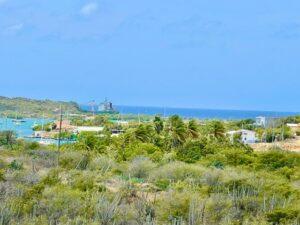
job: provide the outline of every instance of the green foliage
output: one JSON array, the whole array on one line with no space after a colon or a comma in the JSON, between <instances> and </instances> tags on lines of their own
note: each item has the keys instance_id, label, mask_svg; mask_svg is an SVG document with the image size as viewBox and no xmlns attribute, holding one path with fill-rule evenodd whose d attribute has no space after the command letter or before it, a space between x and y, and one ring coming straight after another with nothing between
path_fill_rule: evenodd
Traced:
<instances>
[{"instance_id":1,"label":"green foliage","mask_svg":"<svg viewBox=\"0 0 300 225\"><path fill-rule=\"evenodd\" d=\"M199 131L200 129L198 124L196 120L189 120L188 124L187 125L187 130L188 134L187 134L191 139L195 139L199 137Z\"/></svg>"},{"instance_id":2,"label":"green foliage","mask_svg":"<svg viewBox=\"0 0 300 225\"><path fill-rule=\"evenodd\" d=\"M299 223L300 220L299 215L300 217L300 212L296 210L292 209L278 209L266 214L268 215L267 216L268 222L270 222L275 225L278 224L283 224L287 222L293 222L293 219L295 222L297 218Z\"/></svg>"},{"instance_id":3,"label":"green foliage","mask_svg":"<svg viewBox=\"0 0 300 225\"><path fill-rule=\"evenodd\" d=\"M7 146L11 148L13 147L13 146L16 142L16 136L15 132L11 131L1 131L0 134L0 146Z\"/></svg>"},{"instance_id":4,"label":"green foliage","mask_svg":"<svg viewBox=\"0 0 300 225\"><path fill-rule=\"evenodd\" d=\"M290 116L286 118L283 119L283 123L300 123L300 115L295 115L297 116Z\"/></svg>"},{"instance_id":5,"label":"green foliage","mask_svg":"<svg viewBox=\"0 0 300 225\"><path fill-rule=\"evenodd\" d=\"M100 153L103 153L105 150L106 146L105 139L99 138L99 136L97 133L93 132L83 132L79 134L78 139L75 145L75 149L82 150L92 151L96 151Z\"/></svg>"},{"instance_id":6,"label":"green foliage","mask_svg":"<svg viewBox=\"0 0 300 225\"><path fill-rule=\"evenodd\" d=\"M218 139L224 138L225 136L225 127L223 123L224 122L222 122L218 120L213 120L208 123L208 134L212 137Z\"/></svg>"},{"instance_id":7,"label":"green foliage","mask_svg":"<svg viewBox=\"0 0 300 225\"><path fill-rule=\"evenodd\" d=\"M0 223L13 224L97 224L184 225L213 224L228 225L246 224L253 225L288 224L299 224L299 210L300 154L278 150L270 150L263 152L254 152L252 148L239 142L232 143L224 136L226 128L242 126L253 121L233 122L208 121L202 122L191 120L185 121L176 115L165 121L158 117L145 123L133 123L124 129L124 133L117 136L112 136L105 133L84 133L80 135L77 143L64 145L60 152L55 151L49 147L42 146L18 140L11 149L0 148ZM107 122L99 117L99 123Z\"/></svg>"},{"instance_id":8,"label":"green foliage","mask_svg":"<svg viewBox=\"0 0 300 225\"><path fill-rule=\"evenodd\" d=\"M63 152L59 157L59 164L62 168L69 169L80 169L82 170L86 169L90 160L90 158L88 154L84 154L79 152Z\"/></svg>"},{"instance_id":9,"label":"green foliage","mask_svg":"<svg viewBox=\"0 0 300 225\"><path fill-rule=\"evenodd\" d=\"M300 155L296 153L287 153L282 150L280 150L274 149L276 150L271 150L260 154L260 158L259 161L263 167L265 167L271 170L275 170L281 168L287 167L288 168L292 168L296 166L300 166Z\"/></svg>"},{"instance_id":10,"label":"green foliage","mask_svg":"<svg viewBox=\"0 0 300 225\"><path fill-rule=\"evenodd\" d=\"M53 186L60 183L61 181L61 177L60 179L59 172L61 172L57 169L54 169L48 172L50 173L46 174L48 175L42 179L42 182L44 185Z\"/></svg>"},{"instance_id":11,"label":"green foliage","mask_svg":"<svg viewBox=\"0 0 300 225\"><path fill-rule=\"evenodd\" d=\"M244 165L249 165L253 163L254 161L254 159L252 155L247 153L244 149L236 148L232 148L230 149L225 149L222 153L225 155L226 159L226 163L229 165L235 166Z\"/></svg>"},{"instance_id":12,"label":"green foliage","mask_svg":"<svg viewBox=\"0 0 300 225\"><path fill-rule=\"evenodd\" d=\"M115 168L116 166L116 164L113 159L103 155L102 155L95 158L89 163L88 168L92 170L96 170L102 172L100 173L105 173L109 172Z\"/></svg>"},{"instance_id":13,"label":"green foliage","mask_svg":"<svg viewBox=\"0 0 300 225\"><path fill-rule=\"evenodd\" d=\"M143 142L152 142L152 139L154 135L154 130L152 126L153 125L146 124L142 124L137 127L134 132L134 136L136 139L137 140Z\"/></svg>"},{"instance_id":14,"label":"green foliage","mask_svg":"<svg viewBox=\"0 0 300 225\"><path fill-rule=\"evenodd\" d=\"M71 183L71 187L75 189L77 189L83 192L89 191L95 188L96 188L95 177L93 174L89 173L83 173L76 171L73 175L72 173Z\"/></svg>"},{"instance_id":15,"label":"green foliage","mask_svg":"<svg viewBox=\"0 0 300 225\"><path fill-rule=\"evenodd\" d=\"M28 149L32 150L36 150L40 148L40 144L37 142L31 142L25 147Z\"/></svg>"},{"instance_id":16,"label":"green foliage","mask_svg":"<svg viewBox=\"0 0 300 225\"><path fill-rule=\"evenodd\" d=\"M189 163L194 163L199 160L202 158L200 157L206 156L207 152L205 148L207 140L206 139L202 139L202 140L191 141L187 142L181 147L178 149L177 156L179 160Z\"/></svg>"},{"instance_id":17,"label":"green foliage","mask_svg":"<svg viewBox=\"0 0 300 225\"><path fill-rule=\"evenodd\" d=\"M264 134L266 142L271 143L275 141L280 141L288 139L293 137L293 136L292 132L290 128L286 126L282 126L284 127L272 128L266 129L264 132Z\"/></svg>"},{"instance_id":18,"label":"green foliage","mask_svg":"<svg viewBox=\"0 0 300 225\"><path fill-rule=\"evenodd\" d=\"M5 181L5 170L4 169L0 169L0 182Z\"/></svg>"},{"instance_id":19,"label":"green foliage","mask_svg":"<svg viewBox=\"0 0 300 225\"><path fill-rule=\"evenodd\" d=\"M117 159L122 160L125 158L127 160L131 160L137 157L138 156L142 156L147 157L154 161L154 162L158 162L162 159L163 155L163 153L160 148L159 148L153 144L147 143L134 143L128 145L123 148L122 147L118 150Z\"/></svg>"},{"instance_id":20,"label":"green foliage","mask_svg":"<svg viewBox=\"0 0 300 225\"><path fill-rule=\"evenodd\" d=\"M48 132L54 129L55 128L55 124L51 122L50 122L48 123L47 123L43 125L40 124L33 127L33 130L36 131L46 131Z\"/></svg>"},{"instance_id":21,"label":"green foliage","mask_svg":"<svg viewBox=\"0 0 300 225\"><path fill-rule=\"evenodd\" d=\"M152 171L155 166L155 164L147 158L139 157L133 160L129 166L128 173L129 173L128 175L133 177L146 179L149 176L151 169Z\"/></svg>"},{"instance_id":22,"label":"green foliage","mask_svg":"<svg viewBox=\"0 0 300 225\"><path fill-rule=\"evenodd\" d=\"M59 134L55 134L53 138L57 139L61 138L60 139L68 140L72 140L76 139L76 137L72 132L64 131Z\"/></svg>"},{"instance_id":23,"label":"green foliage","mask_svg":"<svg viewBox=\"0 0 300 225\"><path fill-rule=\"evenodd\" d=\"M244 119L242 120L229 121L227 125L227 126L229 130L240 130L238 129L254 130L255 128L255 120L251 119Z\"/></svg>"},{"instance_id":24,"label":"green foliage","mask_svg":"<svg viewBox=\"0 0 300 225\"><path fill-rule=\"evenodd\" d=\"M187 135L187 130L185 125L183 121L178 115L173 115L175 116L171 116L168 121L167 126L166 128L169 136L168 137L171 143L170 143L172 147L177 147L181 145L186 141Z\"/></svg>"},{"instance_id":25,"label":"green foliage","mask_svg":"<svg viewBox=\"0 0 300 225\"><path fill-rule=\"evenodd\" d=\"M15 170L22 170L23 168L23 163L20 162L16 160L13 160L8 166L10 169Z\"/></svg>"},{"instance_id":26,"label":"green foliage","mask_svg":"<svg viewBox=\"0 0 300 225\"><path fill-rule=\"evenodd\" d=\"M17 116L28 117L37 118L43 115L48 116L53 116L57 115L57 111L61 106L63 111L71 113L80 113L79 107L77 103L71 102L58 102L47 100L35 100L23 98L12 98L0 97L0 114L4 115L8 115L13 118L16 118Z\"/></svg>"},{"instance_id":27,"label":"green foliage","mask_svg":"<svg viewBox=\"0 0 300 225\"><path fill-rule=\"evenodd\" d=\"M153 122L154 124L155 130L157 134L161 134L162 130L163 132L164 127L164 123L162 119L160 118L162 117L156 116L155 117Z\"/></svg>"}]
</instances>

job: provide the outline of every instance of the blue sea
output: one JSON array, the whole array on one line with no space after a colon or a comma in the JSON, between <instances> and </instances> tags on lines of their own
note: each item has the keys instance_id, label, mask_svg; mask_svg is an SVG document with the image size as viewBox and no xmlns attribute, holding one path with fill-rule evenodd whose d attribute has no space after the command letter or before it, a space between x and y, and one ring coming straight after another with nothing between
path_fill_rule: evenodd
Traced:
<instances>
[{"instance_id":1,"label":"blue sea","mask_svg":"<svg viewBox=\"0 0 300 225\"><path fill-rule=\"evenodd\" d=\"M7 130L11 130L15 131L18 137L27 137L32 135L33 133L32 126L33 128L34 124L44 124L53 121L48 119L32 118L24 119L25 122L18 124L14 123L13 120L14 119L4 118L0 118L0 131Z\"/></svg>"},{"instance_id":2,"label":"blue sea","mask_svg":"<svg viewBox=\"0 0 300 225\"><path fill-rule=\"evenodd\" d=\"M50 139L43 139L43 140L39 138L32 138L33 131L32 127L36 124L40 124L38 125L45 124L51 122L53 122L53 120L49 119L33 118L29 118L23 119L25 121L22 123L17 124L13 122L13 119L5 118L1 118L0 116L0 131L10 130L14 131L17 135L18 138L21 138L30 141L36 141L38 142L43 141L43 143L52 144L58 144L58 140ZM72 141L61 140L62 145L63 144L68 143L72 143Z\"/></svg>"},{"instance_id":3,"label":"blue sea","mask_svg":"<svg viewBox=\"0 0 300 225\"><path fill-rule=\"evenodd\" d=\"M158 115L164 116L179 115L185 118L211 119L237 120L240 119L254 119L259 116L272 117L284 117L294 115L300 115L300 113L292 112L283 112L261 111L235 110L227 110L205 109L179 108L173 108L153 107L131 106L115 106L116 110L122 114ZM81 105L81 108L84 110L90 111L90 107L85 105Z\"/></svg>"}]
</instances>

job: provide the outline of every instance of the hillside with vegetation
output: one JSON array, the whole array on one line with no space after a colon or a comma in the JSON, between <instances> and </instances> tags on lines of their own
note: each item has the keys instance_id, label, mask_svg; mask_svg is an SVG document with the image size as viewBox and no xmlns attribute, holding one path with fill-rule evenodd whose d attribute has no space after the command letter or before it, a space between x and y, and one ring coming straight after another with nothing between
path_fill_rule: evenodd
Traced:
<instances>
[{"instance_id":1,"label":"hillside with vegetation","mask_svg":"<svg viewBox=\"0 0 300 225\"><path fill-rule=\"evenodd\" d=\"M81 133L76 143L63 145L59 152L56 146L41 146L37 143L30 143L15 139L14 133L8 131L0 133L0 225L29 224L55 224L146 225L274 225L278 224L295 225L300 224L300 154L284 151L275 147L261 152L255 152L247 145L242 144L239 140L229 141L225 134L226 124L220 121L207 121L204 125L194 120L184 121L177 115L164 120L157 116L152 122L134 124L124 127L124 133L117 136L111 135L109 125L100 133ZM229 126L240 126L236 123Z\"/></svg>"},{"instance_id":2,"label":"hillside with vegetation","mask_svg":"<svg viewBox=\"0 0 300 225\"><path fill-rule=\"evenodd\" d=\"M73 113L80 113L80 110L78 104L74 102L50 101L52 100L35 100L24 98L9 98L0 96L0 116L6 116L15 118L18 117L40 117L44 114L47 117L51 117L60 113L60 106L64 112Z\"/></svg>"}]
</instances>

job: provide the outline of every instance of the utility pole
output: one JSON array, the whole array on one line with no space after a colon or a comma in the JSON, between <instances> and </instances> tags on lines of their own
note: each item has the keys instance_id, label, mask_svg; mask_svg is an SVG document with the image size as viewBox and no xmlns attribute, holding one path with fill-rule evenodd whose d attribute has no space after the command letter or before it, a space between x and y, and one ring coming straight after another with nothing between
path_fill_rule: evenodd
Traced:
<instances>
[{"instance_id":1,"label":"utility pole","mask_svg":"<svg viewBox=\"0 0 300 225\"><path fill-rule=\"evenodd\" d=\"M62 106L60 106L60 113L59 128L59 132L58 147L58 153L60 150L61 144L61 140L62 126L63 115L62 112Z\"/></svg>"}]
</instances>

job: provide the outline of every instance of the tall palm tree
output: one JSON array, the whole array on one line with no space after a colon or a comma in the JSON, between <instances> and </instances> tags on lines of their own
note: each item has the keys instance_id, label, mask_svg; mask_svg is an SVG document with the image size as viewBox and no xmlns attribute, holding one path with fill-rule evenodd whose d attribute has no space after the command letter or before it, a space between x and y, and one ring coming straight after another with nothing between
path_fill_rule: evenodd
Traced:
<instances>
[{"instance_id":1,"label":"tall palm tree","mask_svg":"<svg viewBox=\"0 0 300 225\"><path fill-rule=\"evenodd\" d=\"M208 124L209 136L211 136L218 139L226 137L225 136L225 127L223 123L220 121L214 120L212 121Z\"/></svg>"},{"instance_id":2,"label":"tall palm tree","mask_svg":"<svg viewBox=\"0 0 300 225\"><path fill-rule=\"evenodd\" d=\"M153 140L154 134L154 129L152 125L148 124L140 124L135 130L134 134L136 139L143 142L151 142Z\"/></svg>"},{"instance_id":3,"label":"tall palm tree","mask_svg":"<svg viewBox=\"0 0 300 225\"><path fill-rule=\"evenodd\" d=\"M187 125L187 129L188 135L190 138L195 139L199 137L199 125L198 125L196 120L190 120Z\"/></svg>"},{"instance_id":4,"label":"tall palm tree","mask_svg":"<svg viewBox=\"0 0 300 225\"><path fill-rule=\"evenodd\" d=\"M164 127L164 125L163 121L160 116L155 116L154 121L153 120L155 130L157 134L159 134L163 131Z\"/></svg>"},{"instance_id":5,"label":"tall palm tree","mask_svg":"<svg viewBox=\"0 0 300 225\"><path fill-rule=\"evenodd\" d=\"M187 130L185 125L183 121L178 115L174 115L169 118L168 123L167 132L171 139L172 145L172 147L176 147L183 144L186 140L187 134Z\"/></svg>"}]
</instances>

